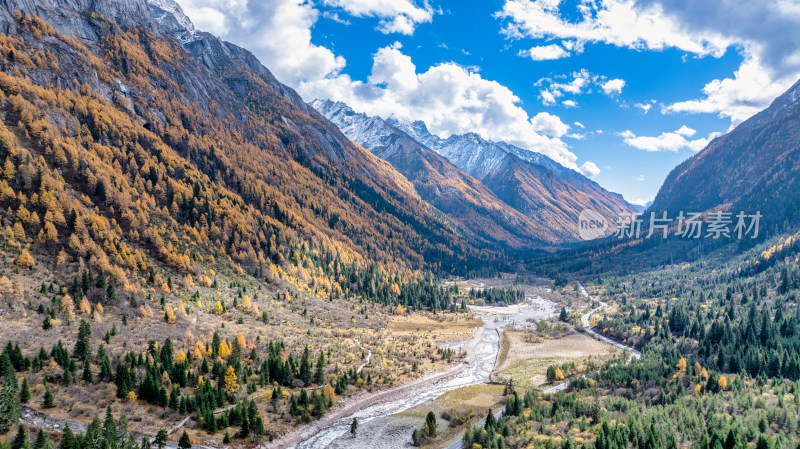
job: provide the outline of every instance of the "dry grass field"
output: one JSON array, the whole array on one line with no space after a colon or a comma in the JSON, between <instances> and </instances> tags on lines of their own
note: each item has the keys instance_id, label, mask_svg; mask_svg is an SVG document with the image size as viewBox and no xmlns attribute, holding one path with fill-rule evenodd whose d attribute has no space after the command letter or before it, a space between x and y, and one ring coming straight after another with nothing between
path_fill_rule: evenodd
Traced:
<instances>
[{"instance_id":1,"label":"dry grass field","mask_svg":"<svg viewBox=\"0 0 800 449\"><path fill-rule=\"evenodd\" d=\"M543 339L526 332L505 331L501 343L501 351L495 376L495 380L502 381L513 379L515 384L524 387L539 387L546 383L545 374L548 366L568 362L574 362L579 366L589 359L599 362L611 358L618 350L612 346L580 333L572 333L557 339Z\"/></svg>"},{"instance_id":2,"label":"dry grass field","mask_svg":"<svg viewBox=\"0 0 800 449\"><path fill-rule=\"evenodd\" d=\"M388 328L393 335L401 336L412 335L425 336L437 339L450 339L467 338L474 332L476 328L483 325L482 321L473 318L468 314L450 314L446 315L440 314L436 316L426 313L419 312L408 315L393 317L389 323Z\"/></svg>"},{"instance_id":3,"label":"dry grass field","mask_svg":"<svg viewBox=\"0 0 800 449\"><path fill-rule=\"evenodd\" d=\"M428 448L439 447L445 442L455 439L464 432L467 424L475 425L486 417L488 410L504 406L505 397L503 396L504 386L500 385L488 385L484 384L465 387L447 392L432 402L420 405L400 413L396 416L407 418L416 418L421 426L428 412L433 411L437 418L437 425L438 431L437 436L433 443L424 447ZM523 393L523 389L518 389L519 394ZM451 422L444 418L450 418Z\"/></svg>"}]
</instances>

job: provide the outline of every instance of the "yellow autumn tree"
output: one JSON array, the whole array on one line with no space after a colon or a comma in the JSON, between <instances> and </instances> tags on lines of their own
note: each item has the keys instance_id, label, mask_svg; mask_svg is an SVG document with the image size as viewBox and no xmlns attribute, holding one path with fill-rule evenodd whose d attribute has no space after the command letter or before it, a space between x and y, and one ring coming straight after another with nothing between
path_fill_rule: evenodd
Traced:
<instances>
[{"instance_id":1,"label":"yellow autumn tree","mask_svg":"<svg viewBox=\"0 0 800 449\"><path fill-rule=\"evenodd\" d=\"M246 309L247 309L251 308L252 302L252 300L250 296L248 295L244 295L242 301L242 307Z\"/></svg>"},{"instance_id":2,"label":"yellow autumn tree","mask_svg":"<svg viewBox=\"0 0 800 449\"><path fill-rule=\"evenodd\" d=\"M43 232L43 240L51 242L58 242L58 233L56 227L50 221L46 221L43 230L39 232Z\"/></svg>"},{"instance_id":3,"label":"yellow autumn tree","mask_svg":"<svg viewBox=\"0 0 800 449\"><path fill-rule=\"evenodd\" d=\"M176 355L175 360L176 363L185 363L187 359L187 355L181 348Z\"/></svg>"},{"instance_id":4,"label":"yellow autumn tree","mask_svg":"<svg viewBox=\"0 0 800 449\"><path fill-rule=\"evenodd\" d=\"M333 400L334 397L335 399L335 392L334 388L330 385L325 385L327 386L323 389L323 393L326 400Z\"/></svg>"},{"instance_id":5,"label":"yellow autumn tree","mask_svg":"<svg viewBox=\"0 0 800 449\"><path fill-rule=\"evenodd\" d=\"M401 292L400 293L400 289L397 283L393 283L390 287L390 294L394 296L395 297L399 297Z\"/></svg>"},{"instance_id":6,"label":"yellow autumn tree","mask_svg":"<svg viewBox=\"0 0 800 449\"><path fill-rule=\"evenodd\" d=\"M166 322L171 323L175 322L176 317L173 308L170 304L166 304L164 308L164 318Z\"/></svg>"},{"instance_id":7,"label":"yellow autumn tree","mask_svg":"<svg viewBox=\"0 0 800 449\"><path fill-rule=\"evenodd\" d=\"M721 376L718 381L718 384L721 390L725 390L727 387L727 381L726 377L722 376Z\"/></svg>"},{"instance_id":8,"label":"yellow autumn tree","mask_svg":"<svg viewBox=\"0 0 800 449\"><path fill-rule=\"evenodd\" d=\"M91 311L91 306L86 296L83 296L79 304L79 311L84 314L89 315L91 314L92 310Z\"/></svg>"},{"instance_id":9,"label":"yellow autumn tree","mask_svg":"<svg viewBox=\"0 0 800 449\"><path fill-rule=\"evenodd\" d=\"M239 391L240 387L238 382L238 378L232 366L229 366L225 375L224 380L224 388L227 394L231 395L235 395Z\"/></svg>"},{"instance_id":10,"label":"yellow autumn tree","mask_svg":"<svg viewBox=\"0 0 800 449\"><path fill-rule=\"evenodd\" d=\"M565 379L565 375L564 374L560 368L556 368L555 375L555 379L558 381L564 380Z\"/></svg>"},{"instance_id":11,"label":"yellow autumn tree","mask_svg":"<svg viewBox=\"0 0 800 449\"><path fill-rule=\"evenodd\" d=\"M697 384L695 387L695 393L696 395L700 395L702 388L700 384Z\"/></svg>"},{"instance_id":12,"label":"yellow autumn tree","mask_svg":"<svg viewBox=\"0 0 800 449\"><path fill-rule=\"evenodd\" d=\"M218 315L222 315L223 313L223 309L222 305L220 301L217 301L213 307L212 312L213 314Z\"/></svg>"},{"instance_id":13,"label":"yellow autumn tree","mask_svg":"<svg viewBox=\"0 0 800 449\"><path fill-rule=\"evenodd\" d=\"M678 368L678 372L673 376L671 377L679 377L683 376L686 372L686 360L682 356L680 360L678 360L678 365L675 365L675 368Z\"/></svg>"},{"instance_id":14,"label":"yellow autumn tree","mask_svg":"<svg viewBox=\"0 0 800 449\"><path fill-rule=\"evenodd\" d=\"M232 354L232 350L228 344L225 340L223 340L220 345L218 351L219 356L223 358L227 358L228 357Z\"/></svg>"},{"instance_id":15,"label":"yellow autumn tree","mask_svg":"<svg viewBox=\"0 0 800 449\"><path fill-rule=\"evenodd\" d=\"M65 295L62 299L62 314L69 320L71 319L74 313L74 304L72 299L70 295Z\"/></svg>"},{"instance_id":16,"label":"yellow autumn tree","mask_svg":"<svg viewBox=\"0 0 800 449\"><path fill-rule=\"evenodd\" d=\"M401 315L405 313L405 311L401 304L398 304L396 309L396 313Z\"/></svg>"},{"instance_id":17,"label":"yellow autumn tree","mask_svg":"<svg viewBox=\"0 0 800 449\"><path fill-rule=\"evenodd\" d=\"M23 249L22 251L16 259L15 264L19 267L25 269L31 268L35 265L35 261L31 255L27 250Z\"/></svg>"},{"instance_id":18,"label":"yellow autumn tree","mask_svg":"<svg viewBox=\"0 0 800 449\"><path fill-rule=\"evenodd\" d=\"M133 402L137 400L137 396L135 392L132 390L130 391L129 391L126 397L127 402Z\"/></svg>"},{"instance_id":19,"label":"yellow autumn tree","mask_svg":"<svg viewBox=\"0 0 800 449\"><path fill-rule=\"evenodd\" d=\"M206 351L204 343L200 341L197 341L194 347L194 349L192 353L194 359L200 360L206 355Z\"/></svg>"},{"instance_id":20,"label":"yellow autumn tree","mask_svg":"<svg viewBox=\"0 0 800 449\"><path fill-rule=\"evenodd\" d=\"M681 374L682 374L686 371L687 365L687 361L684 359L686 358L681 358L676 366Z\"/></svg>"},{"instance_id":21,"label":"yellow autumn tree","mask_svg":"<svg viewBox=\"0 0 800 449\"><path fill-rule=\"evenodd\" d=\"M236 343L240 349L245 349L246 347L246 341L242 333L239 333L236 337Z\"/></svg>"}]
</instances>

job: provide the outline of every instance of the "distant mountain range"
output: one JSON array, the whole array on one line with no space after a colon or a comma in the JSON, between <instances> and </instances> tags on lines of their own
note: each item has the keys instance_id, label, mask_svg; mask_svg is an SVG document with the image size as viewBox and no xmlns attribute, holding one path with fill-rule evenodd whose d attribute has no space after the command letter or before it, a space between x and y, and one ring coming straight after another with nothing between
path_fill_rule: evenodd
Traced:
<instances>
[{"instance_id":1,"label":"distant mountain range","mask_svg":"<svg viewBox=\"0 0 800 449\"><path fill-rule=\"evenodd\" d=\"M529 227L524 233L514 232L515 236L532 235L546 242L553 243L576 240L578 236L576 222L578 214L584 209L594 209L614 222L618 214L634 211L636 207L628 203L619 195L607 191L597 184L576 171L566 168L542 154L525 150L503 142L488 141L473 133L454 135L444 139L432 134L422 121L405 124L392 119L385 120L357 113L344 103L327 100L316 100L311 104L336 125L352 140L390 163L413 182L422 197L475 231L475 220L470 218L476 209L469 210L462 207L455 211L446 206L454 197L471 198L493 211L505 211L507 223L525 224ZM512 226L489 216L494 228L513 231ZM464 185L458 188L453 185L454 178L460 180ZM463 186L482 195L467 194ZM509 238L493 231L492 237ZM516 245L516 239L507 242ZM430 161L437 161L433 168Z\"/></svg>"}]
</instances>

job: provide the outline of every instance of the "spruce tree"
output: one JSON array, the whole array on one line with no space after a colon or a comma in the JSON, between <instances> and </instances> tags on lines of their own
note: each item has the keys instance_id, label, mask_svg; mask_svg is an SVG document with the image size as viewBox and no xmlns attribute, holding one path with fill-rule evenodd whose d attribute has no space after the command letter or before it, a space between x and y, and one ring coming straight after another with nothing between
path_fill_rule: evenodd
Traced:
<instances>
[{"instance_id":1,"label":"spruce tree","mask_svg":"<svg viewBox=\"0 0 800 449\"><path fill-rule=\"evenodd\" d=\"M181 449L190 449L192 446L191 440L185 430L184 431L179 441L178 446Z\"/></svg>"},{"instance_id":2,"label":"spruce tree","mask_svg":"<svg viewBox=\"0 0 800 449\"><path fill-rule=\"evenodd\" d=\"M46 390L43 399L43 406L46 408L50 408L54 407L54 398L48 386L47 385Z\"/></svg>"},{"instance_id":3,"label":"spruce tree","mask_svg":"<svg viewBox=\"0 0 800 449\"><path fill-rule=\"evenodd\" d=\"M28 379L23 377L23 381L20 392L20 402L22 403L26 403L30 400L31 396L31 394L27 380Z\"/></svg>"},{"instance_id":4,"label":"spruce tree","mask_svg":"<svg viewBox=\"0 0 800 449\"><path fill-rule=\"evenodd\" d=\"M18 422L20 414L20 402L17 380L12 374L4 378L0 387L0 434L5 434Z\"/></svg>"},{"instance_id":5,"label":"spruce tree","mask_svg":"<svg viewBox=\"0 0 800 449\"><path fill-rule=\"evenodd\" d=\"M28 430L24 425L20 424L18 428L17 434L11 444L11 449L33 449Z\"/></svg>"}]
</instances>

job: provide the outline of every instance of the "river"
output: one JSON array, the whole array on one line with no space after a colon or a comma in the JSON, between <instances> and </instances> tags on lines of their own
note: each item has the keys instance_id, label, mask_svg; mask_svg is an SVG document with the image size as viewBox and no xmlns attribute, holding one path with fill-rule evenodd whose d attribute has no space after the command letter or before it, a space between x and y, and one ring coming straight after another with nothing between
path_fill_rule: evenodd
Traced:
<instances>
[{"instance_id":1,"label":"river","mask_svg":"<svg viewBox=\"0 0 800 449\"><path fill-rule=\"evenodd\" d=\"M412 383L356 401L355 407L349 406L345 408L351 412L339 413L305 431L301 441L293 446L298 449L330 449L347 448L392 449L410 445L410 430L404 426L396 427L387 423L387 417L434 400L446 392L463 387L486 382L495 367L500 348L500 330L512 324L522 327L556 315L556 305L537 296L527 296L525 303L504 307L470 307L484 324L476 330L472 339L453 347L457 350L462 349L467 353L464 361L458 366L442 373L432 373ZM359 438L355 440L349 435L350 425L355 417L359 423Z\"/></svg>"}]
</instances>

